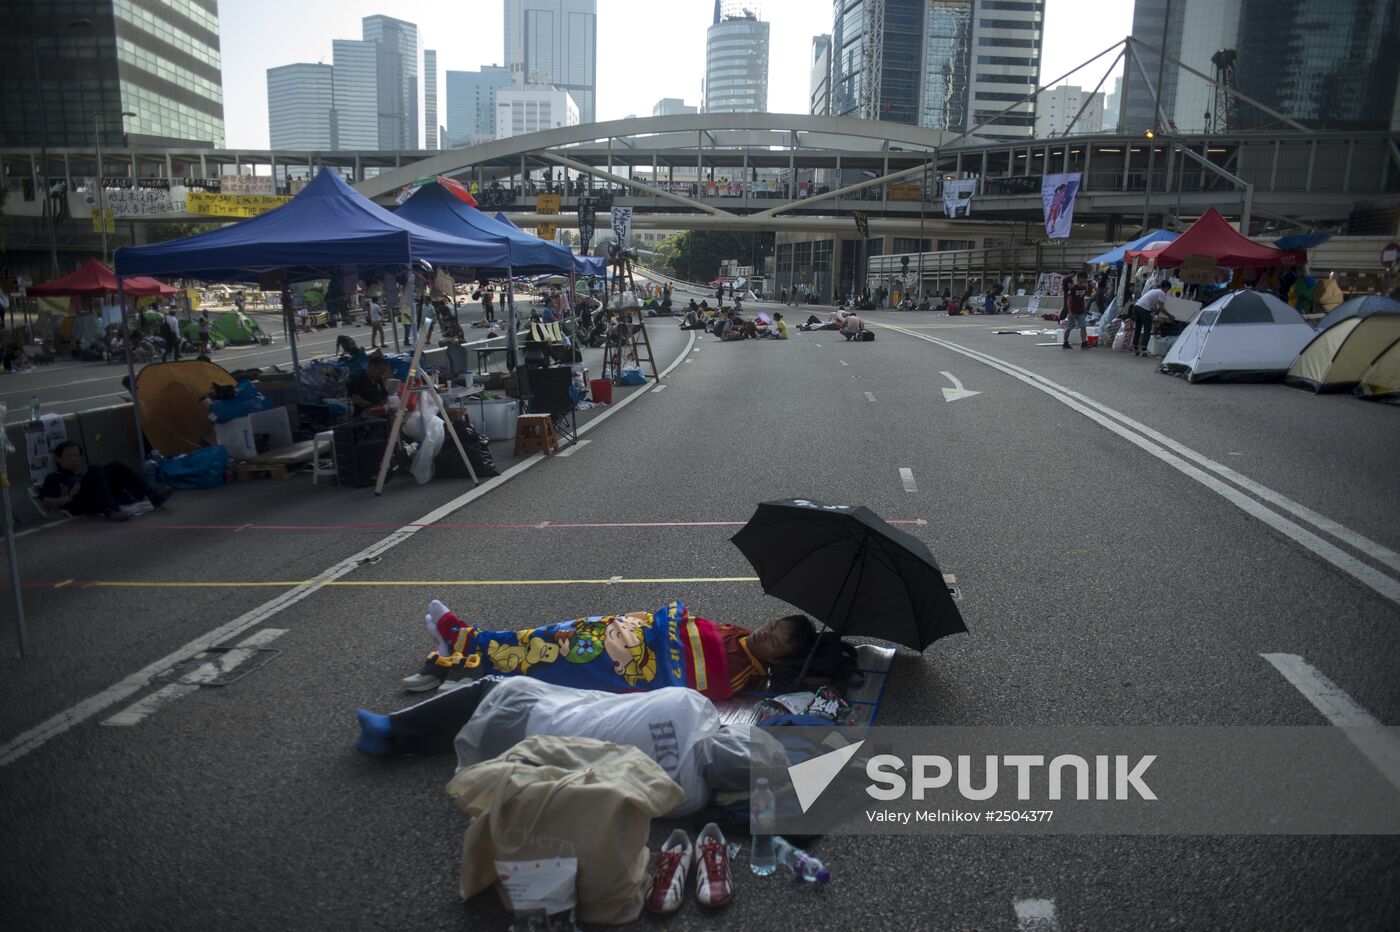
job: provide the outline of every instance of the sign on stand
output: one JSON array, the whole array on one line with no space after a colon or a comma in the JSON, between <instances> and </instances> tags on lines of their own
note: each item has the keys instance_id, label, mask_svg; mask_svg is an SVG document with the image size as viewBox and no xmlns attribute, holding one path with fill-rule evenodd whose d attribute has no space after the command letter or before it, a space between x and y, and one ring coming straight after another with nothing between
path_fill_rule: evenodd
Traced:
<instances>
[{"instance_id":1,"label":"sign on stand","mask_svg":"<svg viewBox=\"0 0 1400 932\"><path fill-rule=\"evenodd\" d=\"M1177 275L1184 283L1191 284L1211 285L1215 283L1217 265L1213 257L1202 255L1193 255L1184 260Z\"/></svg>"}]
</instances>

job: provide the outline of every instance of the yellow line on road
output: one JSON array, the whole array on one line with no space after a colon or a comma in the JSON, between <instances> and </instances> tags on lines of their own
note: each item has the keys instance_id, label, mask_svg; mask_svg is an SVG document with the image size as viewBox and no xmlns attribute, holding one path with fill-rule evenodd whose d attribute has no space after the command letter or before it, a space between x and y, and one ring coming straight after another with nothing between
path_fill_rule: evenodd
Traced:
<instances>
[{"instance_id":1,"label":"yellow line on road","mask_svg":"<svg viewBox=\"0 0 1400 932\"><path fill-rule=\"evenodd\" d=\"M324 587L440 587L596 585L700 583L757 582L758 577L696 577L630 578L615 577L611 578L513 580L336 580L319 583ZM212 588L289 588L309 584L309 581L89 581L78 584L82 588L151 589Z\"/></svg>"},{"instance_id":2,"label":"yellow line on road","mask_svg":"<svg viewBox=\"0 0 1400 932\"><path fill-rule=\"evenodd\" d=\"M62 588L72 584L75 580L71 579L67 579L55 584L54 588Z\"/></svg>"}]
</instances>

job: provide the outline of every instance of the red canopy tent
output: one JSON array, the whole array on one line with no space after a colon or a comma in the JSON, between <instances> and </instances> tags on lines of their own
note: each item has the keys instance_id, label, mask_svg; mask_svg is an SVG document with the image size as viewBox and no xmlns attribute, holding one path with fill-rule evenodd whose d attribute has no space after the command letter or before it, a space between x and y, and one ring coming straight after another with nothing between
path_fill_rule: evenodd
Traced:
<instances>
[{"instance_id":1,"label":"red canopy tent","mask_svg":"<svg viewBox=\"0 0 1400 932\"><path fill-rule=\"evenodd\" d=\"M1176 268L1193 256L1207 256L1214 260L1218 266L1230 268L1251 268L1299 265L1306 263L1306 253L1281 250L1252 241L1238 232L1212 207L1175 240L1163 248L1152 250L1135 250L1125 253L1125 261L1154 261L1157 268Z\"/></svg>"},{"instance_id":2,"label":"red canopy tent","mask_svg":"<svg viewBox=\"0 0 1400 932\"><path fill-rule=\"evenodd\" d=\"M60 278L42 284L31 286L26 290L28 295L45 297L64 296L94 297L117 293L118 289L115 274L96 260L89 259L76 271ZM171 295L179 293L179 289L160 282L152 277L127 277L122 286L126 294L136 296Z\"/></svg>"}]
</instances>

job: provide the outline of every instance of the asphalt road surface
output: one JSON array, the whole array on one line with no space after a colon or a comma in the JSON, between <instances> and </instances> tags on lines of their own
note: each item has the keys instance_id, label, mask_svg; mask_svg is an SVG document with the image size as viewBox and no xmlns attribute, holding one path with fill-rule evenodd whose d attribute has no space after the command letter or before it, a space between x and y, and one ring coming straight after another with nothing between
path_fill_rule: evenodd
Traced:
<instances>
[{"instance_id":1,"label":"asphalt road surface","mask_svg":"<svg viewBox=\"0 0 1400 932\"><path fill-rule=\"evenodd\" d=\"M473 621L532 621L649 607L679 596L706 618L755 624L787 610L749 581L752 571L727 539L760 500L798 496L866 504L888 519L906 519L963 587L967 633L897 657L881 723L957 725L1329 725L1318 704L1261 655L1294 654L1328 679L1331 697L1388 724L1400 723L1400 409L1271 385L1189 385L1130 355L1042 346L1055 337L994 333L1034 327L1021 320L871 313L877 341L851 345L830 331L722 345L659 322L651 328L665 387L621 391L610 409L589 411L583 441L567 457L497 458L506 474L474 490L466 480L393 483L382 496L293 478L177 495L165 509L122 526L76 520L27 534L17 542L32 645L29 659L6 658L0 696L1 923L11 929L504 929L509 921L492 893L463 905L456 892L464 818L445 797L450 758L381 761L355 752L355 707L389 711L407 704L396 683L427 651L420 616L434 597ZM636 925L677 929L1380 929L1400 927L1400 844L1392 837L1193 836L990 837L827 837L812 847L835 877L825 891L752 875L740 855L735 902L711 915L690 902L669 921L645 916ZM244 677L223 687L173 686L157 675L209 646L252 639L267 649ZM16 631L6 603L0 635L10 655ZM655 822L653 849L677 823Z\"/></svg>"}]
</instances>

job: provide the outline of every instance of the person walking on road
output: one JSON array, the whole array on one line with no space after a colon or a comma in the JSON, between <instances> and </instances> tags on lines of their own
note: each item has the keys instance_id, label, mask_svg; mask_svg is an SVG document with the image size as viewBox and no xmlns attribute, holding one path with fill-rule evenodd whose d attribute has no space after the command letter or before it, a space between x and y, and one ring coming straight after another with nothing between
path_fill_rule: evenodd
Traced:
<instances>
[{"instance_id":1,"label":"person walking on road","mask_svg":"<svg viewBox=\"0 0 1400 932\"><path fill-rule=\"evenodd\" d=\"M208 355L211 340L210 336L211 328L211 323L208 316L207 311L202 311L198 323L198 329L199 355Z\"/></svg>"},{"instance_id":2,"label":"person walking on road","mask_svg":"<svg viewBox=\"0 0 1400 932\"><path fill-rule=\"evenodd\" d=\"M716 294L717 303L719 308L723 310L724 304L724 298L725 288L722 281L717 287Z\"/></svg>"},{"instance_id":3,"label":"person walking on road","mask_svg":"<svg viewBox=\"0 0 1400 932\"><path fill-rule=\"evenodd\" d=\"M1067 277L1068 284L1065 291L1065 298L1067 314L1064 324L1065 329L1062 348L1067 349L1071 348L1069 340L1071 331L1077 327L1080 334L1080 349L1089 349L1087 329L1086 307L1088 290L1081 274L1073 273Z\"/></svg>"},{"instance_id":4,"label":"person walking on road","mask_svg":"<svg viewBox=\"0 0 1400 932\"><path fill-rule=\"evenodd\" d=\"M1167 294L1161 287L1153 287L1142 295L1133 306L1134 340L1134 356L1148 356L1148 344L1150 337L1155 313L1165 308Z\"/></svg>"},{"instance_id":5,"label":"person walking on road","mask_svg":"<svg viewBox=\"0 0 1400 932\"><path fill-rule=\"evenodd\" d=\"M367 301L367 321L371 329L371 349L378 347L387 348L387 342L385 338L382 307L371 295Z\"/></svg>"},{"instance_id":6,"label":"person walking on road","mask_svg":"<svg viewBox=\"0 0 1400 932\"><path fill-rule=\"evenodd\" d=\"M174 361L180 362L180 347L179 322L172 307L168 308L160 326L160 333L165 345L162 355L162 362L166 362L170 354L174 352Z\"/></svg>"}]
</instances>

